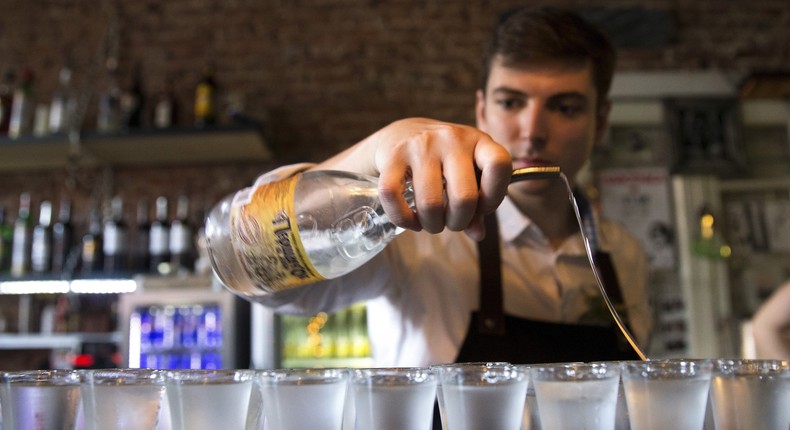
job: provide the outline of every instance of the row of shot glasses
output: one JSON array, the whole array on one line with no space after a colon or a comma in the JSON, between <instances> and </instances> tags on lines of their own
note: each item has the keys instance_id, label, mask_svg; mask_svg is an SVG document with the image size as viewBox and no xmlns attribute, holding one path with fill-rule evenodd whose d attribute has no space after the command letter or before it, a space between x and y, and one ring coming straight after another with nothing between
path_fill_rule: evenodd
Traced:
<instances>
[{"instance_id":1,"label":"row of shot glasses","mask_svg":"<svg viewBox=\"0 0 790 430\"><path fill-rule=\"evenodd\" d=\"M429 430L433 424L434 403L438 400L443 430L628 429L703 429L708 419L716 429L787 429L790 425L790 362L770 360L714 360L670 359L666 360L518 365L507 363L463 363L410 368L377 368L188 370L118 369L3 372L0 376L0 404L3 429L103 429L156 430L172 429L283 430L321 429L332 430L398 429Z\"/></svg>"}]
</instances>

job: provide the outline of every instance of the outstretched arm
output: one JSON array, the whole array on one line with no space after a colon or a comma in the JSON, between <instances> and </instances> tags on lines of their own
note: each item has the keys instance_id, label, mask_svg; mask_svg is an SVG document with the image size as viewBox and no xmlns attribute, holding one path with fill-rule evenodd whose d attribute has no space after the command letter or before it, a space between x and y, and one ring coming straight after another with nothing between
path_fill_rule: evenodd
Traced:
<instances>
[{"instance_id":1,"label":"outstretched arm","mask_svg":"<svg viewBox=\"0 0 790 430\"><path fill-rule=\"evenodd\" d=\"M769 359L790 359L790 280L777 289L759 309L753 318L753 329L756 348L758 357Z\"/></svg>"},{"instance_id":2,"label":"outstretched arm","mask_svg":"<svg viewBox=\"0 0 790 430\"><path fill-rule=\"evenodd\" d=\"M511 158L507 150L492 140L488 135L473 127L422 118L411 118L394 122L337 155L316 166L312 170L325 169L346 170L379 177L379 193L383 206L393 223L404 228L438 233L445 228L455 231L464 231L475 239L480 239L484 233L482 223L483 215L493 212L505 196L512 168ZM414 191L415 211L411 210L403 196L406 180L411 180ZM477 168L481 173L479 187L475 172Z\"/></svg>"}]
</instances>

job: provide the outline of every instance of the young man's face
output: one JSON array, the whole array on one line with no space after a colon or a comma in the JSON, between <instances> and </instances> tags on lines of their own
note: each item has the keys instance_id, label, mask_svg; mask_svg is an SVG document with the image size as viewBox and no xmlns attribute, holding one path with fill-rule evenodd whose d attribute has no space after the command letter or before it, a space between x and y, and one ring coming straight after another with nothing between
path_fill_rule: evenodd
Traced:
<instances>
[{"instance_id":1,"label":"young man's face","mask_svg":"<svg viewBox=\"0 0 790 430\"><path fill-rule=\"evenodd\" d=\"M552 64L528 68L514 68L502 66L500 60L495 59L492 65L485 93L478 90L476 104L477 126L506 148L512 156L514 169L525 167L547 165L558 166L572 182L589 157L594 145L603 137L609 110L608 102L599 106L590 66L571 67L560 64ZM545 181L523 181L511 186L527 192L545 189Z\"/></svg>"}]
</instances>

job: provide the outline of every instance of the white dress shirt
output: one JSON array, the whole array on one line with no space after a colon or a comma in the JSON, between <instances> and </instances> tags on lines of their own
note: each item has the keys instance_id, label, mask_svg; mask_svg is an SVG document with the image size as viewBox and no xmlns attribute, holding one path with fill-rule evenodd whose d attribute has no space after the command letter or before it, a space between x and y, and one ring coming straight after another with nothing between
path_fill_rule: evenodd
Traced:
<instances>
[{"instance_id":1,"label":"white dress shirt","mask_svg":"<svg viewBox=\"0 0 790 430\"><path fill-rule=\"evenodd\" d=\"M401 234L378 256L348 275L264 297L262 303L284 313L311 314L320 311L332 312L362 300L367 301L368 329L375 366L421 366L454 361L466 335L471 313L479 307L479 268L477 244L463 233L446 230L438 234L408 231ZM588 261L580 234L573 235L555 251L537 226L521 213L508 197L497 210L501 240L502 281L504 310L509 315L548 322L577 323L610 322ZM636 239L618 224L603 219L598 225L598 240L601 249L611 253L627 308L632 331L642 345L646 345L651 323L646 287L647 266L645 255ZM259 183L289 175L303 165L279 169L268 174Z\"/></svg>"}]
</instances>

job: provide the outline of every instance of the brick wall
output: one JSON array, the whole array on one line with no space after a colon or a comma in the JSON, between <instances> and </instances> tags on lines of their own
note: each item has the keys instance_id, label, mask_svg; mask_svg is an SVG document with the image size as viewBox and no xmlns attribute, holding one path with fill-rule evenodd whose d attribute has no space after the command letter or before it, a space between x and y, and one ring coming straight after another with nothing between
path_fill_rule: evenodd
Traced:
<instances>
[{"instance_id":1,"label":"brick wall","mask_svg":"<svg viewBox=\"0 0 790 430\"><path fill-rule=\"evenodd\" d=\"M398 117L421 115L459 122L473 121L473 93L478 82L480 50L498 13L527 2L446 0L287 0L37 0L0 0L0 70L30 66L38 77L37 96L45 102L52 94L65 53L73 59L76 82L87 90L97 91L106 83L103 73L91 75L106 49L106 36L113 33L115 16L118 24L121 83L128 83L133 64L142 62L146 93L153 93L167 77L174 79L182 119L191 119L192 90L208 60L215 65L217 78L225 91L244 94L247 113L265 120L278 161L317 160L339 150ZM619 70L724 68L743 74L756 70L773 70L790 67L790 4L785 0L698 0L694 2L613 0L584 1L558 0L551 3L590 8L638 8L668 12L675 24L670 43L660 47L622 50ZM177 169L175 181L168 177L168 169L126 169L113 172L116 191L135 197L139 193L175 195L183 190L207 201L250 182L267 165ZM37 201L73 193L77 200L88 201L88 191L65 186L65 173L58 172L0 173L0 203L15 211L19 191L31 190ZM85 126L94 126L95 109L89 109Z\"/></svg>"}]
</instances>

